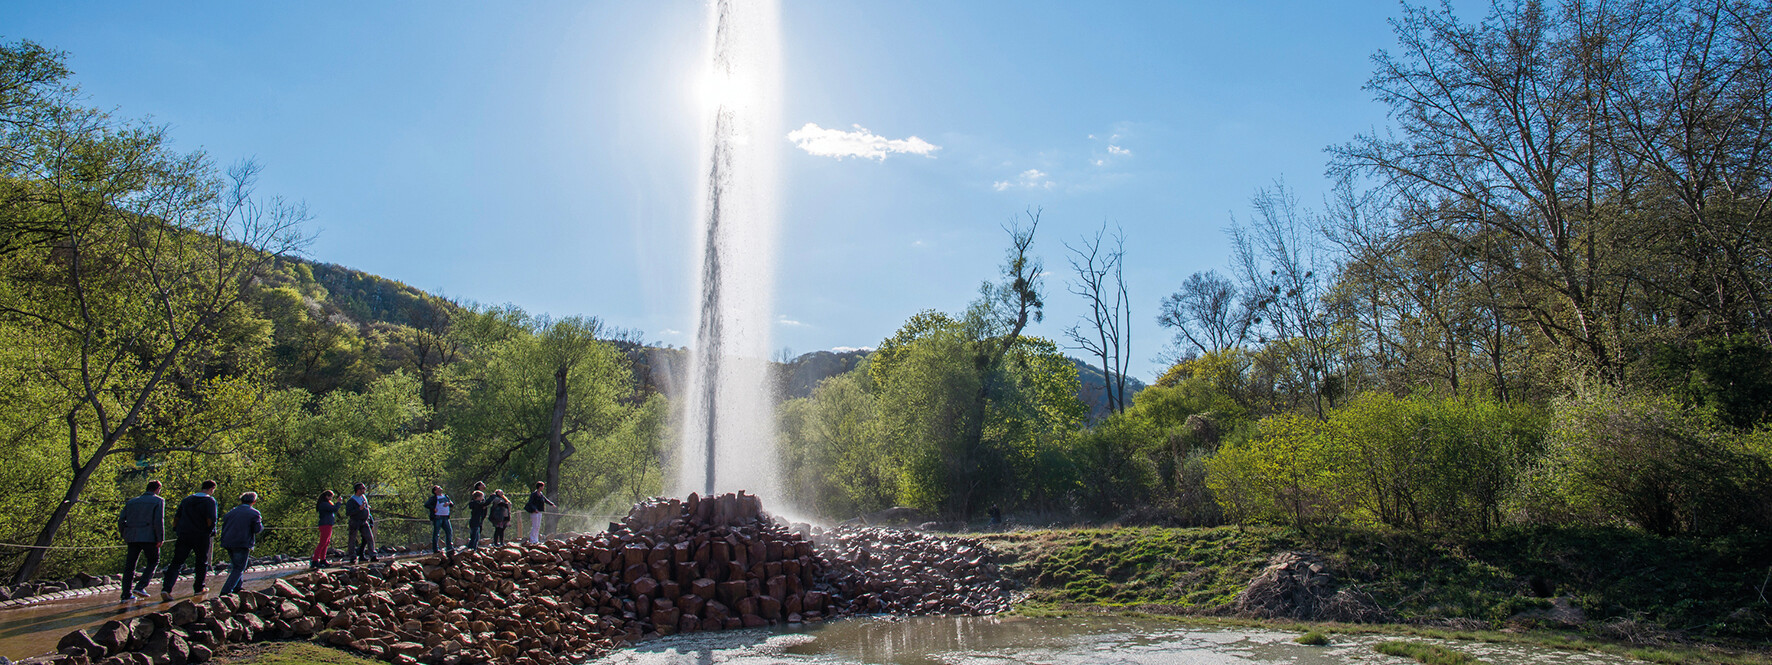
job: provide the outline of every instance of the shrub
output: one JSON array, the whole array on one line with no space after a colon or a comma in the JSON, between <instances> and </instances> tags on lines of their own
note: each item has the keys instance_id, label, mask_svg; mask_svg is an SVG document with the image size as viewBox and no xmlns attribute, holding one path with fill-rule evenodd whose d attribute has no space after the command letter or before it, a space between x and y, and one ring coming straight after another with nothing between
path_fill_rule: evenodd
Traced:
<instances>
[{"instance_id":1,"label":"shrub","mask_svg":"<svg viewBox=\"0 0 1772 665\"><path fill-rule=\"evenodd\" d=\"M1590 388L1556 403L1545 463L1535 479L1539 496L1564 503L1570 513L1588 515L1596 521L1625 521L1659 535L1702 535L1727 533L1746 527L1765 527L1772 502L1772 470L1763 456L1753 453L1761 435L1740 436L1719 423L1709 410L1683 406L1671 397L1634 395L1603 388Z\"/></svg>"}]
</instances>

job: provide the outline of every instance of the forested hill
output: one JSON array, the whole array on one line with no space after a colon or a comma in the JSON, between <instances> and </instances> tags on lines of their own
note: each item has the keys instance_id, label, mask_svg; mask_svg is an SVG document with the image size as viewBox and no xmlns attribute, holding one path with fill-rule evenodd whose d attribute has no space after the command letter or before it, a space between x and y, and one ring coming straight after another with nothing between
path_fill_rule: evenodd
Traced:
<instances>
[{"instance_id":1,"label":"forested hill","mask_svg":"<svg viewBox=\"0 0 1772 665\"><path fill-rule=\"evenodd\" d=\"M850 371L870 353L872 349L846 349L838 351L816 351L803 354L784 364L778 366L778 394L783 400L808 397L819 383L830 377ZM1079 381L1079 397L1090 410L1091 419L1101 417L1109 412L1105 394L1105 380L1102 370L1086 361L1072 357L1066 357L1076 367ZM1144 388L1145 384L1135 378L1127 377L1127 393L1128 399Z\"/></svg>"}]
</instances>

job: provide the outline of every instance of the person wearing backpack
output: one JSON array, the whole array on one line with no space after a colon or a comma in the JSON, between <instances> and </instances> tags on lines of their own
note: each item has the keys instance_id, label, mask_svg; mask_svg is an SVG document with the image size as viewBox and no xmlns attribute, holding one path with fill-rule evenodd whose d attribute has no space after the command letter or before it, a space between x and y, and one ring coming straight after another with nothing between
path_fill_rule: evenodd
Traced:
<instances>
[{"instance_id":1,"label":"person wearing backpack","mask_svg":"<svg viewBox=\"0 0 1772 665\"><path fill-rule=\"evenodd\" d=\"M502 489L496 489L488 502L488 512L489 520L493 527L492 543L495 547L505 545L505 531L510 522L512 514L512 506Z\"/></svg>"}]
</instances>

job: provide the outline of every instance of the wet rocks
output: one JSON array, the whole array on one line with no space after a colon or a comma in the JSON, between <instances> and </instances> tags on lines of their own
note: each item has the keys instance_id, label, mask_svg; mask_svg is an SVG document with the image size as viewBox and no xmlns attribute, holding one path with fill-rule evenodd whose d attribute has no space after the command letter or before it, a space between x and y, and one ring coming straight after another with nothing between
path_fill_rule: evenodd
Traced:
<instances>
[{"instance_id":1,"label":"wet rocks","mask_svg":"<svg viewBox=\"0 0 1772 665\"><path fill-rule=\"evenodd\" d=\"M204 662L221 644L305 637L401 665L551 665L583 662L622 645L661 635L825 620L854 613L985 614L1007 609L1010 598L988 548L977 542L888 529L842 529L826 532L788 524L765 513L757 497L739 493L707 498L655 499L636 505L628 516L602 533L571 535L534 545L513 545L399 562L322 570L276 581L264 593L245 592L200 603L182 602L163 612L73 633L64 640L61 665L181 665Z\"/></svg>"}]
</instances>

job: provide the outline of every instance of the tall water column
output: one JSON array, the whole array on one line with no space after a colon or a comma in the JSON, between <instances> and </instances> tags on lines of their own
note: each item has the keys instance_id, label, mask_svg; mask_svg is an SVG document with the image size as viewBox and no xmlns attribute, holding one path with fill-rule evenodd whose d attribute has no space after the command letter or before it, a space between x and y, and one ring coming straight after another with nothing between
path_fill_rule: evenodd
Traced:
<instances>
[{"instance_id":1,"label":"tall water column","mask_svg":"<svg viewBox=\"0 0 1772 665\"><path fill-rule=\"evenodd\" d=\"M776 148L780 143L779 98L780 91L779 12L776 0L714 0L711 5L711 50L703 93L706 111L705 172L697 247L701 262L696 303L698 317L677 482L679 492L717 493L744 489L772 496L776 487L772 388L767 361L771 337L775 222Z\"/></svg>"}]
</instances>

